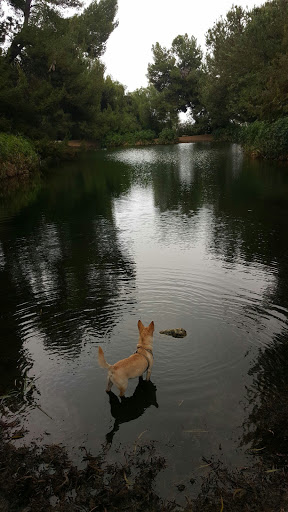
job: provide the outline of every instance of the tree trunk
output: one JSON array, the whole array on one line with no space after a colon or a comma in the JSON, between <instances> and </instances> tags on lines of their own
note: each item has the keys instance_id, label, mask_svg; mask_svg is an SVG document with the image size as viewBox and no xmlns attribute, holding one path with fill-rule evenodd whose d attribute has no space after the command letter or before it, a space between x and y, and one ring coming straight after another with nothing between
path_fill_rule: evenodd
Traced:
<instances>
[{"instance_id":1,"label":"tree trunk","mask_svg":"<svg viewBox=\"0 0 288 512\"><path fill-rule=\"evenodd\" d=\"M24 26L28 25L29 18L30 16L32 0L27 0L25 1L24 16Z\"/></svg>"},{"instance_id":2,"label":"tree trunk","mask_svg":"<svg viewBox=\"0 0 288 512\"><path fill-rule=\"evenodd\" d=\"M9 62L10 63L11 63L20 55L22 50L25 45L23 34L23 29L24 29L28 26L30 15L31 14L32 0L25 0L25 5L23 13L24 15L24 22L21 31L15 36L7 53L7 58ZM25 29L24 31L25 34Z\"/></svg>"}]
</instances>

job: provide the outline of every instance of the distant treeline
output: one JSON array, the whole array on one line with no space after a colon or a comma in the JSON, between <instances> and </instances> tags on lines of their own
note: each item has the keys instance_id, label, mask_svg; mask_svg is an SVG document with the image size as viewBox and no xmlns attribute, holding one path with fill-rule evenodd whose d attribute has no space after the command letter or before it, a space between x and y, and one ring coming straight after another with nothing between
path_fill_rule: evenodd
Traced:
<instances>
[{"instance_id":1,"label":"distant treeline","mask_svg":"<svg viewBox=\"0 0 288 512\"><path fill-rule=\"evenodd\" d=\"M287 158L288 120L288 0L273 0L251 10L235 6L209 30L206 36L206 56L201 50L193 36L177 35L168 49L157 43L153 47L153 62L148 65L149 86L129 93L122 84L104 76L105 69L101 60L108 38L117 25L117 0L94 0L85 9L78 0L7 0L0 21L0 40L2 44L0 59L0 132L25 137L33 141L42 141L78 139L96 140L105 145L133 144L138 141L147 143L160 135L161 140L173 140L176 135L214 133L220 137L240 141L248 150L265 157ZM179 123L179 112L189 112L191 121L184 124ZM69 8L69 16L64 12Z\"/></svg>"}]
</instances>

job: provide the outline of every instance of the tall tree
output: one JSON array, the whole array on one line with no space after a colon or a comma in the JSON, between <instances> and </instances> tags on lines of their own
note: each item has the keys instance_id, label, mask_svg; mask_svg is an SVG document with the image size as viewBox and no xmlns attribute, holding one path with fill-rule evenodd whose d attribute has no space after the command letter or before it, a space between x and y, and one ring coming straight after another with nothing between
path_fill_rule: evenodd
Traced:
<instances>
[{"instance_id":1,"label":"tall tree","mask_svg":"<svg viewBox=\"0 0 288 512\"><path fill-rule=\"evenodd\" d=\"M28 0L10 0L10 6L17 21L14 25L17 29L10 32L10 45L0 59L0 65L4 75L0 97L0 109L4 115L0 124L0 128L23 133L36 138L45 136L53 137L93 137L97 134L99 118L101 110L100 105L104 82L104 65L98 60L105 49L106 42L111 32L117 24L114 20L117 9L117 0L102 0L93 2L81 13L64 18L61 8L80 6L79 0L36 0L32 3Z\"/></svg>"},{"instance_id":2,"label":"tall tree","mask_svg":"<svg viewBox=\"0 0 288 512\"><path fill-rule=\"evenodd\" d=\"M173 117L177 116L177 112L185 112L190 109L195 120L201 110L199 94L199 86L202 74L202 53L194 37L189 38L186 33L184 36L180 35L174 39L170 49L163 47L157 42L152 48L154 62L148 65L148 77L149 81L159 93L159 105L164 103L166 107L166 111Z\"/></svg>"},{"instance_id":3,"label":"tall tree","mask_svg":"<svg viewBox=\"0 0 288 512\"><path fill-rule=\"evenodd\" d=\"M286 71L287 67L287 54L288 4L286 0L273 0L260 7L247 11L235 6L209 30L206 39L208 49L206 81L202 93L202 97L211 117L213 126L225 126L229 121L244 122L251 122L257 119L272 121L286 114L288 110L287 95L288 80Z\"/></svg>"}]
</instances>

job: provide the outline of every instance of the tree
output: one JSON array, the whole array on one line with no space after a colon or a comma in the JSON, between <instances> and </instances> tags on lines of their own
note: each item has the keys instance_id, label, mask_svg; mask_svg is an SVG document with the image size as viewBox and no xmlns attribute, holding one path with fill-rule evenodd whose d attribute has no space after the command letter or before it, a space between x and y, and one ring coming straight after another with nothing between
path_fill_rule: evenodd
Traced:
<instances>
[{"instance_id":1,"label":"tree","mask_svg":"<svg viewBox=\"0 0 288 512\"><path fill-rule=\"evenodd\" d=\"M167 113L165 109L161 109L160 100L160 94L151 84L147 87L138 89L131 93L130 94L132 109L137 120L142 130L152 130L158 133L164 128L166 119Z\"/></svg>"},{"instance_id":2,"label":"tree","mask_svg":"<svg viewBox=\"0 0 288 512\"><path fill-rule=\"evenodd\" d=\"M185 112L190 109L195 120L201 109L199 93L199 86L202 74L202 53L194 37L189 38L186 33L184 36L180 35L175 38L172 43L171 48L162 47L158 42L152 47L154 63L148 65L148 77L149 81L159 93L159 105L164 104L166 108L166 112L170 112L170 120L177 118L178 112Z\"/></svg>"},{"instance_id":3,"label":"tree","mask_svg":"<svg viewBox=\"0 0 288 512\"><path fill-rule=\"evenodd\" d=\"M287 114L288 106L287 90L288 85L287 72L287 33L288 3L284 0L273 0L260 7L247 11L235 6L208 31L206 42L208 48L207 61L207 72L204 86L202 92L202 99L209 113L214 127L227 125L231 121L240 123L258 120L274 121L279 117Z\"/></svg>"},{"instance_id":4,"label":"tree","mask_svg":"<svg viewBox=\"0 0 288 512\"><path fill-rule=\"evenodd\" d=\"M10 6L13 7L18 31L11 31L10 36L11 43L6 52L2 54L0 66L4 73L3 86L0 92L0 108L3 113L2 128L28 135L36 139L45 136L52 138L75 137L95 137L99 135L99 122L101 111L101 99L104 86L104 65L98 60L105 49L107 38L117 24L114 20L117 8L117 0L102 0L93 2L81 13L64 19L59 7L81 6L79 0L39 0L32 4L30 0L10 0ZM19 22L19 12L22 13L23 19Z\"/></svg>"}]
</instances>

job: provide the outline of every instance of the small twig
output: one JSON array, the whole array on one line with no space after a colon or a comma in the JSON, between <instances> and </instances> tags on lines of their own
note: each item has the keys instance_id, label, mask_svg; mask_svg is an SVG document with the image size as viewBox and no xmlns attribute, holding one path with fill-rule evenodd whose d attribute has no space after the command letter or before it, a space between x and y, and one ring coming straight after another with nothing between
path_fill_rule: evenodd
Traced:
<instances>
[{"instance_id":1,"label":"small twig","mask_svg":"<svg viewBox=\"0 0 288 512\"><path fill-rule=\"evenodd\" d=\"M65 474L65 479L62 483L61 485L56 488L57 491L61 489L64 485L69 483L69 479L67 474Z\"/></svg>"},{"instance_id":2,"label":"small twig","mask_svg":"<svg viewBox=\"0 0 288 512\"><path fill-rule=\"evenodd\" d=\"M223 512L224 506L223 500L222 496L220 496L221 502L221 507L220 512Z\"/></svg>"},{"instance_id":3,"label":"small twig","mask_svg":"<svg viewBox=\"0 0 288 512\"><path fill-rule=\"evenodd\" d=\"M36 403L36 406L38 409L52 420L54 419L47 413L38 405Z\"/></svg>"},{"instance_id":4,"label":"small twig","mask_svg":"<svg viewBox=\"0 0 288 512\"><path fill-rule=\"evenodd\" d=\"M144 430L144 431L140 433L135 442L134 447L134 452L135 452L137 448L137 443L138 445L137 441L140 440L140 439L145 432L147 432L148 429Z\"/></svg>"}]
</instances>

